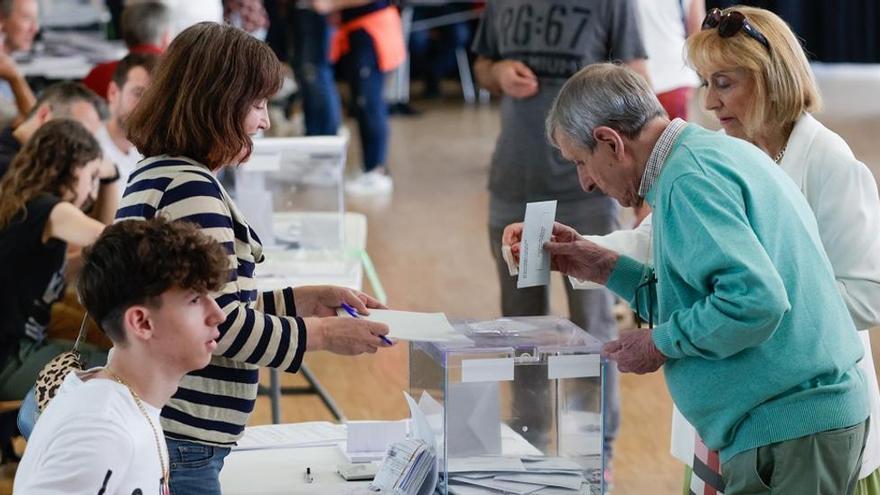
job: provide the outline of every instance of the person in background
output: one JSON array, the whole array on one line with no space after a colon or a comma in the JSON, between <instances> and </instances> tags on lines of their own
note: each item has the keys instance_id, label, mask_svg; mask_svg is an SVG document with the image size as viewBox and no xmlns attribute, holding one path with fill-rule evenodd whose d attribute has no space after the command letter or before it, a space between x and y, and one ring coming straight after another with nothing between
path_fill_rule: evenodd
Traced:
<instances>
[{"instance_id":1,"label":"person in background","mask_svg":"<svg viewBox=\"0 0 880 495\"><path fill-rule=\"evenodd\" d=\"M21 149L42 126L55 119L66 118L75 120L94 135L101 126L99 108L101 104L100 99L91 91L79 83L64 82L55 84L46 88L31 111L19 126L5 128L0 134L0 177L5 176L8 168ZM111 162L103 161L100 170L100 186L97 199L92 206L91 213L93 217L105 224L109 224L113 220L119 194L116 189L118 185L118 172Z\"/></svg>"},{"instance_id":2,"label":"person in background","mask_svg":"<svg viewBox=\"0 0 880 495\"><path fill-rule=\"evenodd\" d=\"M0 177L4 173L9 164L31 137L46 123L61 118L68 118L77 121L95 136L101 126L100 109L104 104L96 94L81 84L73 82L63 82L51 85L44 90L32 111L21 124L14 128L10 127L0 132ZM77 337L85 311L79 303L72 285L79 268L79 245L72 244L68 247L67 260L65 267L68 286L60 300L52 304L48 337L55 340L72 340ZM102 159L100 168L97 198L86 211L89 216L106 225L113 221L119 198L121 184L119 180L118 170L111 160ZM92 322L87 322L88 331L86 341L107 350L111 344L98 330Z\"/></svg>"},{"instance_id":3,"label":"person in background","mask_svg":"<svg viewBox=\"0 0 880 495\"><path fill-rule=\"evenodd\" d=\"M130 53L117 64L107 92L109 119L96 133L96 138L101 146L104 156L110 161L115 164L120 176L118 190L120 198L128 181L129 176L143 157L128 139L125 130L126 121L150 84L152 71L159 57L153 54Z\"/></svg>"},{"instance_id":4,"label":"person in background","mask_svg":"<svg viewBox=\"0 0 880 495\"><path fill-rule=\"evenodd\" d=\"M423 98L435 98L441 96L441 82L450 72L455 71L457 66L456 51L467 47L471 39L472 29L470 22L461 21L431 29L416 30L410 33L408 44L412 78L418 78L424 81L424 90L422 94ZM413 6L413 21L459 14L474 9L474 5L470 3L455 4Z\"/></svg>"},{"instance_id":5,"label":"person in background","mask_svg":"<svg viewBox=\"0 0 880 495\"><path fill-rule=\"evenodd\" d=\"M330 48L333 32L328 15L318 12L307 3L295 2L287 10L289 31L293 46L290 55L290 64L302 96L302 104L306 136L336 135L341 124L341 105L339 93L335 83L333 67L330 61Z\"/></svg>"},{"instance_id":6,"label":"person in background","mask_svg":"<svg viewBox=\"0 0 880 495\"><path fill-rule=\"evenodd\" d=\"M114 352L105 367L69 373L36 424L15 477L13 494L84 493L130 494L151 493L169 494L168 454L161 439L160 410L171 397L185 373L204 367L209 362L224 314L207 292L221 288L226 278L226 250L187 222L169 222L160 217L147 221L125 221L109 226L92 246L85 250L85 261L77 289L89 313L114 343Z\"/></svg>"},{"instance_id":7,"label":"person in background","mask_svg":"<svg viewBox=\"0 0 880 495\"><path fill-rule=\"evenodd\" d=\"M163 2L153 1L127 4L123 10L120 23L121 29L121 35L130 53L149 55L159 55L166 49L174 34L174 21L172 9ZM113 79L114 73L119 60L99 63L83 78L82 83L104 99L108 99L109 86Z\"/></svg>"},{"instance_id":8,"label":"person in background","mask_svg":"<svg viewBox=\"0 0 880 495\"><path fill-rule=\"evenodd\" d=\"M255 290L255 275L265 255L259 238L213 173L246 162L252 150L252 136L268 128L267 101L282 84L281 64L269 46L235 27L206 22L187 28L174 39L154 72L152 83L128 120L128 138L146 157L131 176L117 214L117 220L153 218L157 216L194 222L228 251L228 279L220 290L211 294L226 316L210 365L183 378L181 385L162 412L162 423L171 460L171 489L175 495L220 493L219 474L229 450L242 435L256 401L260 366L291 372L298 371L306 351L327 350L344 356L375 352L386 344L379 337L388 333L387 325L362 319L335 317L337 309L345 302L366 315L368 308L383 307L378 301L358 291L332 286L291 287L263 292Z\"/></svg>"},{"instance_id":9,"label":"person in background","mask_svg":"<svg viewBox=\"0 0 880 495\"><path fill-rule=\"evenodd\" d=\"M345 183L345 189L349 194L358 195L390 194L393 189L393 182L387 167L387 155L390 133L388 121L388 109L384 97L385 74L402 64L406 56L406 50L399 11L386 0L308 0L307 4L319 14L323 15L338 12L340 24L332 39L329 55L331 62L338 62L342 73L351 90L352 96L350 108L357 122L361 145L363 166L361 175Z\"/></svg>"},{"instance_id":10,"label":"person in background","mask_svg":"<svg viewBox=\"0 0 880 495\"><path fill-rule=\"evenodd\" d=\"M185 29L197 23L207 21L221 23L223 22L223 4L222 0L201 0L197 1L187 0L125 0L124 4L126 7L135 5L141 3L152 3L158 1L167 6L171 11L172 23L172 38Z\"/></svg>"},{"instance_id":11,"label":"person in background","mask_svg":"<svg viewBox=\"0 0 880 495\"><path fill-rule=\"evenodd\" d=\"M0 50L0 106L0 126L14 124L30 112L35 103L35 96L20 70L12 57L14 53L23 53L31 50L35 36L39 30L38 15L38 0L0 0L0 36L2 36L2 50Z\"/></svg>"},{"instance_id":12,"label":"person in background","mask_svg":"<svg viewBox=\"0 0 880 495\"><path fill-rule=\"evenodd\" d=\"M225 22L234 26L239 27L258 39L265 40L268 31L270 20L266 9L263 4L263 0L223 0L223 17Z\"/></svg>"},{"instance_id":13,"label":"person in background","mask_svg":"<svg viewBox=\"0 0 880 495\"><path fill-rule=\"evenodd\" d=\"M614 199L599 191L585 192L578 187L576 172L546 140L543 131L543 119L564 82L582 67L599 61L620 60L644 74L646 53L641 39L635 2L628 0L568 0L556 2L529 0L490 0L486 5L472 47L477 56L474 71L478 84L501 97L501 132L496 142L489 173L490 196L488 230L501 288L501 308L503 316L532 316L549 314L549 287L517 288L499 249L505 225L523 220L527 201L558 200L556 219L589 233L606 234L618 228L618 206ZM570 320L602 341L613 339L617 332L617 324L612 310L613 296L606 290L576 291L566 282ZM606 476L610 483L614 441L619 428L620 408L617 370L610 365L606 374L605 421ZM542 412L534 415L535 422L547 415ZM543 34L537 35L538 26Z\"/></svg>"},{"instance_id":14,"label":"person in background","mask_svg":"<svg viewBox=\"0 0 880 495\"><path fill-rule=\"evenodd\" d=\"M648 55L647 68L653 88L658 99L670 118L688 119L688 107L694 88L700 83L693 70L685 64L682 55L687 37L700 30L700 24L705 15L705 0L639 0L639 16L642 33ZM650 208L644 204L634 210L635 216L634 225L638 225L650 212Z\"/></svg>"},{"instance_id":15,"label":"person in background","mask_svg":"<svg viewBox=\"0 0 880 495\"><path fill-rule=\"evenodd\" d=\"M100 177L101 151L93 136L78 122L66 119L55 119L40 127L18 153L0 184L0 258L5 269L0 272L0 301L3 317L0 321L0 400L21 400L34 384L38 373L46 363L57 355L72 348L72 342L47 338L51 305L59 299L65 288L64 271L68 244L82 246L90 245L104 229L104 224L88 216L83 211L97 199ZM102 364L105 357L102 351L84 344L83 354L90 364Z\"/></svg>"},{"instance_id":16,"label":"person in background","mask_svg":"<svg viewBox=\"0 0 880 495\"><path fill-rule=\"evenodd\" d=\"M705 0L638 0L640 26L648 55L647 66L652 86L658 99L670 118L688 119L688 104L694 89L699 83L697 75L684 61L682 56L687 37L700 31L700 25L706 13Z\"/></svg>"}]
</instances>

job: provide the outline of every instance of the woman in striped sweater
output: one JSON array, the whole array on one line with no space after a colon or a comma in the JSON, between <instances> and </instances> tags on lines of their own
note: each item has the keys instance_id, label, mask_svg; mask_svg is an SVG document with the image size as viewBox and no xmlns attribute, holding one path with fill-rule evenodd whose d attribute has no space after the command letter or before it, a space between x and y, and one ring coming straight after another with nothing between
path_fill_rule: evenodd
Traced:
<instances>
[{"instance_id":1,"label":"woman in striped sweater","mask_svg":"<svg viewBox=\"0 0 880 495\"><path fill-rule=\"evenodd\" d=\"M171 464L171 489L176 495L220 493L219 472L231 446L239 439L255 405L260 365L296 373L306 350L324 350L349 355L372 352L384 345L379 336L388 333L385 325L364 320L333 317L343 301L363 313L382 304L361 292L330 286L302 287L259 293L254 276L256 265L264 259L260 240L214 175L219 169L246 161L252 149L252 135L269 127L266 100L281 87L281 66L269 47L239 29L212 23L200 23L180 33L169 47L154 74L153 83L128 121L128 137L146 157L131 175L116 220L160 216L194 222L223 245L229 254L229 280L215 298L226 315L214 357L208 367L185 376L176 394L161 413Z\"/></svg>"}]
</instances>

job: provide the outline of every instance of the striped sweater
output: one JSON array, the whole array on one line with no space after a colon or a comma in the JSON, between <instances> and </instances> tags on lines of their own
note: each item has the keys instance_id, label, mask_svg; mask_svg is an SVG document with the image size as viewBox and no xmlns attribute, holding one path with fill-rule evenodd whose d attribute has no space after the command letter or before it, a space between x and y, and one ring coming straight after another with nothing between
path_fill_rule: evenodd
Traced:
<instances>
[{"instance_id":1,"label":"striped sweater","mask_svg":"<svg viewBox=\"0 0 880 495\"><path fill-rule=\"evenodd\" d=\"M300 366L306 345L305 324L296 316L292 288L258 293L254 277L255 265L263 260L262 245L222 186L206 167L188 158L161 156L143 160L131 175L115 219L148 219L160 214L171 220L189 221L200 225L203 232L217 240L229 253L229 280L214 298L228 318L219 326L220 336L214 357L206 368L190 373L183 378L179 388L162 412L162 425L167 437L229 447L240 438L255 404L260 365L294 373Z\"/></svg>"}]
</instances>

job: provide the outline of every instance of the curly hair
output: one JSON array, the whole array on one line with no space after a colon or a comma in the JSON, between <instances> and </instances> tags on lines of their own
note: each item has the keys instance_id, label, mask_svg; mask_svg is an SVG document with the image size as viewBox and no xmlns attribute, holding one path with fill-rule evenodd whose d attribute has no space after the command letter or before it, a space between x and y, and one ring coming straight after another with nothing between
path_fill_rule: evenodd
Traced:
<instances>
[{"instance_id":1,"label":"curly hair","mask_svg":"<svg viewBox=\"0 0 880 495\"><path fill-rule=\"evenodd\" d=\"M7 172L0 182L0 228L6 228L19 213L26 214L26 203L42 194L51 194L60 198L67 192L75 189L76 177L75 172L91 161L102 156L101 148L93 136L78 122L66 119L53 119L40 127L14 158Z\"/></svg>"},{"instance_id":2,"label":"curly hair","mask_svg":"<svg viewBox=\"0 0 880 495\"><path fill-rule=\"evenodd\" d=\"M270 47L237 27L202 21L188 28L175 37L153 73L152 84L127 120L126 128L129 140L147 157L162 155L185 156L215 170L239 160L246 161L252 150L252 142L244 127L244 121L255 102L271 97L280 89L283 80L280 62Z\"/></svg>"},{"instance_id":3,"label":"curly hair","mask_svg":"<svg viewBox=\"0 0 880 495\"><path fill-rule=\"evenodd\" d=\"M161 216L148 220L125 220L107 227L93 245L83 251L84 262L77 284L79 298L90 316L115 343L125 342L123 315L131 305L145 304L159 307L161 294L173 287L203 293L218 291L229 278L227 252L218 242L202 233L196 224L182 221L170 221Z\"/></svg>"}]
</instances>

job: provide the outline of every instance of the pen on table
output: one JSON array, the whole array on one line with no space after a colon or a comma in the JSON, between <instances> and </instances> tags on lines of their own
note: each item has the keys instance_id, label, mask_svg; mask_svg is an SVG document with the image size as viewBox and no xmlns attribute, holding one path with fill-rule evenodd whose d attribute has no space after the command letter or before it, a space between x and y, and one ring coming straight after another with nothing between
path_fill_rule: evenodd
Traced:
<instances>
[{"instance_id":1,"label":"pen on table","mask_svg":"<svg viewBox=\"0 0 880 495\"><path fill-rule=\"evenodd\" d=\"M307 483L311 483L314 481L314 477L312 473L311 472L310 467L306 467L305 478L305 482Z\"/></svg>"},{"instance_id":2,"label":"pen on table","mask_svg":"<svg viewBox=\"0 0 880 495\"><path fill-rule=\"evenodd\" d=\"M340 305L348 314L354 318L359 318L358 313L353 307L344 302ZM379 335L380 339L384 342L389 345L393 345L393 342L383 335Z\"/></svg>"}]
</instances>

